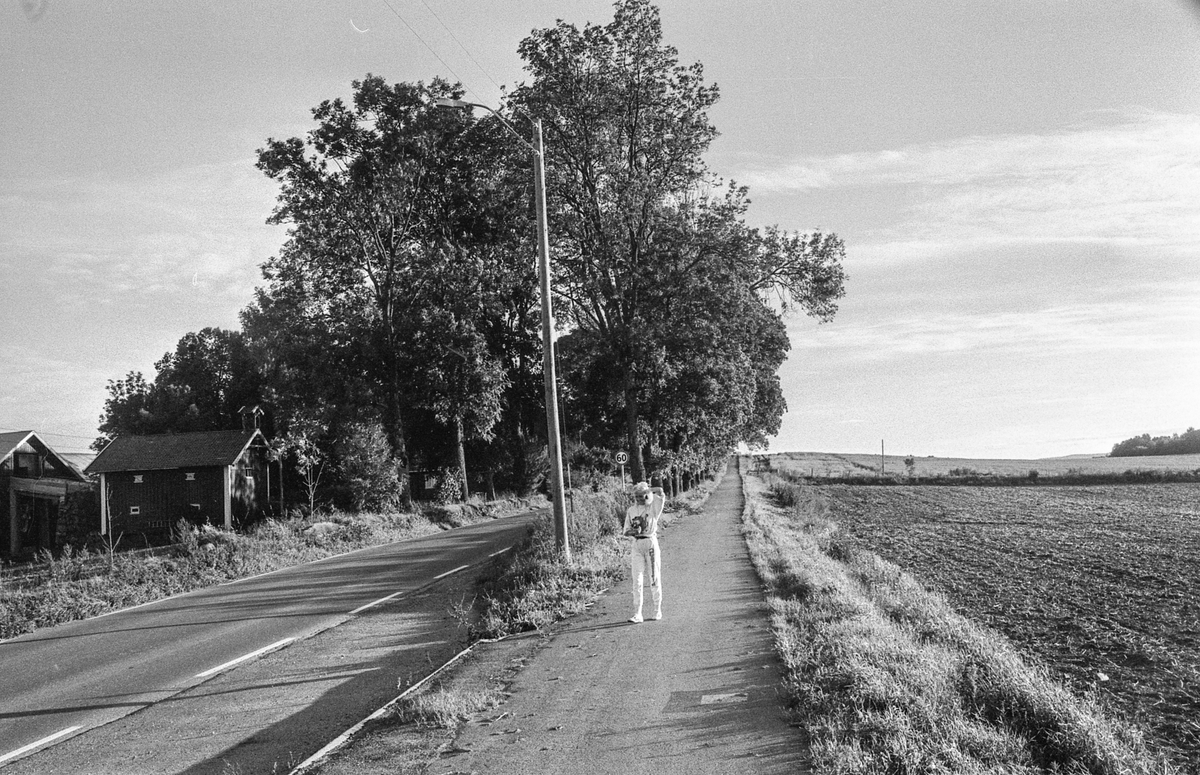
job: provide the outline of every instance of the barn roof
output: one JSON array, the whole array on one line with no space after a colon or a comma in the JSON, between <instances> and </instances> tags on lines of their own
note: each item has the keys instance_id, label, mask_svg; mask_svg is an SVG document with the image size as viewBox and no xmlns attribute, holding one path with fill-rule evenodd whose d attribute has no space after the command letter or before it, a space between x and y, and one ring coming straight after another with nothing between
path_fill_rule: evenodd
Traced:
<instances>
[{"instance_id":1,"label":"barn roof","mask_svg":"<svg viewBox=\"0 0 1200 775\"><path fill-rule=\"evenodd\" d=\"M23 447L28 452L31 448L56 460L62 470L68 472L71 477L86 482L87 480L77 466L63 454L55 451L33 431L16 431L0 433L0 462L6 460L9 456Z\"/></svg>"},{"instance_id":2,"label":"barn roof","mask_svg":"<svg viewBox=\"0 0 1200 775\"><path fill-rule=\"evenodd\" d=\"M0 433L0 460L3 460L25 441L29 437L34 433L31 431L16 431L10 432Z\"/></svg>"},{"instance_id":3,"label":"barn roof","mask_svg":"<svg viewBox=\"0 0 1200 775\"><path fill-rule=\"evenodd\" d=\"M86 469L88 473L104 473L120 471L136 471L232 465L256 438L262 438L262 432L255 429L242 431L217 431L171 434L119 436L107 445Z\"/></svg>"}]
</instances>

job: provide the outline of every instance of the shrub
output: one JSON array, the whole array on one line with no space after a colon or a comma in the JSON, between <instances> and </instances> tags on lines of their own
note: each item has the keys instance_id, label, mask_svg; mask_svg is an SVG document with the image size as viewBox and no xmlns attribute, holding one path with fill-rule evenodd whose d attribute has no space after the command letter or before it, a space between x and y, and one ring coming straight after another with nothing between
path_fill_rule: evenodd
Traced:
<instances>
[{"instance_id":1,"label":"shrub","mask_svg":"<svg viewBox=\"0 0 1200 775\"><path fill-rule=\"evenodd\" d=\"M442 468L440 475L436 498L436 502L443 505L453 503L461 499L462 493L462 482L461 471L456 468Z\"/></svg>"},{"instance_id":2,"label":"shrub","mask_svg":"<svg viewBox=\"0 0 1200 775\"><path fill-rule=\"evenodd\" d=\"M404 491L404 483L394 459L383 428L378 422L353 424L347 429L337 448L343 482L350 504L355 511L380 510L393 508L401 501Z\"/></svg>"},{"instance_id":3,"label":"shrub","mask_svg":"<svg viewBox=\"0 0 1200 775\"><path fill-rule=\"evenodd\" d=\"M61 545L70 545L77 548L85 546L88 542L90 535L98 531L100 526L99 498L94 490L89 488L85 490L69 492L64 498L58 521L58 538Z\"/></svg>"}]
</instances>

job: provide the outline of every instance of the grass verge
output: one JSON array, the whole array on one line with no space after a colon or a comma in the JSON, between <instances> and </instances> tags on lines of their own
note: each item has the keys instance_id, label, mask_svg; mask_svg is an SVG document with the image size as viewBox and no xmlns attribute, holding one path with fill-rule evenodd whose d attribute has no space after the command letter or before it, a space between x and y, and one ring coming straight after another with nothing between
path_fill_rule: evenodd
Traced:
<instances>
[{"instance_id":1,"label":"grass verge","mask_svg":"<svg viewBox=\"0 0 1200 775\"><path fill-rule=\"evenodd\" d=\"M827 518L827 507L814 490L773 477L746 476L744 528L753 561L767 589L776 643L786 671L786 687L798 720L809 738L814 768L818 773L1090 773L1094 775L1177 772L1163 758L1150 755L1135 728L1108 717L1091 698L1072 695L1039 664L1027 661L1002 637L955 613L943 598L928 591L899 568L839 537L838 526Z\"/></svg>"},{"instance_id":2,"label":"grass verge","mask_svg":"<svg viewBox=\"0 0 1200 775\"><path fill-rule=\"evenodd\" d=\"M564 562L555 546L553 527L548 520L540 522L524 542L498 562L480 581L480 591L475 600L476 619L471 626L472 638L496 638L520 632L542 629L557 621L582 611L602 591L624 576L627 560L628 545L621 535L625 511L632 502L627 489L614 480L610 480L594 492L575 491L572 501L574 506L568 515L569 539L572 552L572 562ZM716 484L710 481L671 501L659 524L665 528L682 516L699 510Z\"/></svg>"}]
</instances>

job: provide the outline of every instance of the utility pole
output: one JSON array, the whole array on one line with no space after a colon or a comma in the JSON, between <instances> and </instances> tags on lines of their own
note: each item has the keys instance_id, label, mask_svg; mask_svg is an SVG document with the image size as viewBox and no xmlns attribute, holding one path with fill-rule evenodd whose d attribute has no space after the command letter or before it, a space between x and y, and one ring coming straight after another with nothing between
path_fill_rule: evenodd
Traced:
<instances>
[{"instance_id":1,"label":"utility pole","mask_svg":"<svg viewBox=\"0 0 1200 775\"><path fill-rule=\"evenodd\" d=\"M552 311L547 209L545 187L544 154L541 119L532 119L535 162L535 183L540 281L541 285L544 390L545 396L553 512L557 547L568 562L571 558L567 529L563 481L561 442L559 425Z\"/></svg>"},{"instance_id":2,"label":"utility pole","mask_svg":"<svg viewBox=\"0 0 1200 775\"><path fill-rule=\"evenodd\" d=\"M544 151L541 120L530 117L533 130L533 143L528 141L497 111L486 105L448 98L439 98L434 101L440 107L454 108L479 107L493 113L505 128L533 152L538 249L538 263L540 284L544 382L547 428L548 453L551 471L551 495L556 545L566 562L571 559L567 528L557 393L549 253L548 224L545 184Z\"/></svg>"}]
</instances>

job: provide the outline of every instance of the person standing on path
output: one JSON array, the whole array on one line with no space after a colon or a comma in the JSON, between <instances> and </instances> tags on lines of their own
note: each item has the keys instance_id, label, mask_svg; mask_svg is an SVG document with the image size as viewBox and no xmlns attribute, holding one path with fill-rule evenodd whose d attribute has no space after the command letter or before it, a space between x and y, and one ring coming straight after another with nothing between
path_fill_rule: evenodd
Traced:
<instances>
[{"instance_id":1,"label":"person standing on path","mask_svg":"<svg viewBox=\"0 0 1200 775\"><path fill-rule=\"evenodd\" d=\"M631 557L631 566L634 613L629 621L635 623L644 622L643 607L644 578L648 573L651 589L651 598L654 608L650 618L659 621L662 617L661 557L657 536L658 523L665 504L665 493L661 487L652 487L643 480L634 486L634 504L627 509L624 524L624 534L633 538Z\"/></svg>"}]
</instances>

